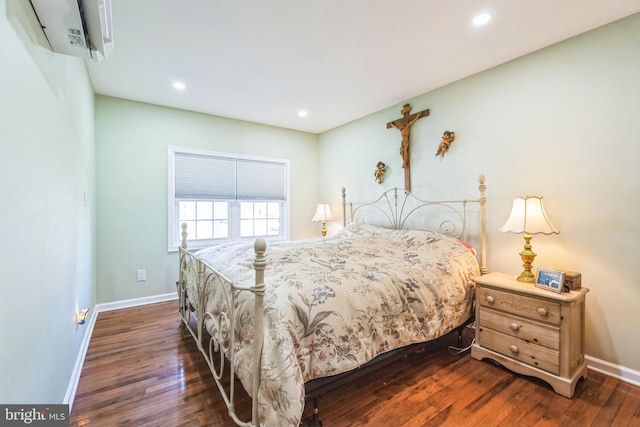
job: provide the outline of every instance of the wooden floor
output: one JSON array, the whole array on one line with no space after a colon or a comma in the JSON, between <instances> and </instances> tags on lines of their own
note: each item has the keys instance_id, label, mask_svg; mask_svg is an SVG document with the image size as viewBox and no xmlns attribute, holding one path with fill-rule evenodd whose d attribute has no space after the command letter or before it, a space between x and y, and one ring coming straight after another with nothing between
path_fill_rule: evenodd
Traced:
<instances>
[{"instance_id":1,"label":"wooden floor","mask_svg":"<svg viewBox=\"0 0 640 427\"><path fill-rule=\"evenodd\" d=\"M320 415L325 427L340 426L626 426L640 426L640 389L590 370L587 379L579 381L574 399L568 399L554 393L548 385L538 380L516 375L494 364L471 359L468 351L458 356L450 354L446 347L454 343L452 338L428 351L411 355L396 363L386 372L376 372L352 382L320 400ZM100 313L93 332L71 413L70 426L229 426L233 425L206 364L191 337L181 326L176 309L176 301L133 308ZM250 400L243 396L237 403L237 410L244 419L250 419Z\"/></svg>"}]
</instances>

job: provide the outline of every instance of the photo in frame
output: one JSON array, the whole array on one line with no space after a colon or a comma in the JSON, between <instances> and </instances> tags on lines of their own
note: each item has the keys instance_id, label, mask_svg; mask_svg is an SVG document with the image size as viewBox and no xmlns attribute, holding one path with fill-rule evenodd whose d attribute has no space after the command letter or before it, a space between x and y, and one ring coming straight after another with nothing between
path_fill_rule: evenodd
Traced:
<instances>
[{"instance_id":1,"label":"photo in frame","mask_svg":"<svg viewBox=\"0 0 640 427\"><path fill-rule=\"evenodd\" d=\"M560 293L563 291L565 279L565 273L561 271L554 270L542 268L538 268L536 276L535 286L541 288L549 290L555 292Z\"/></svg>"}]
</instances>

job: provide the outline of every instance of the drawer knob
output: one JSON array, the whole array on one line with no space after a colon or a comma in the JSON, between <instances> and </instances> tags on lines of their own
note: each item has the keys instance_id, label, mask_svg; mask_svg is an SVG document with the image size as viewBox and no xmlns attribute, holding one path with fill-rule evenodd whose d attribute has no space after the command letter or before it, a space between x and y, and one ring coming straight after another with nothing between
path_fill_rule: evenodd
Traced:
<instances>
[{"instance_id":1,"label":"drawer knob","mask_svg":"<svg viewBox=\"0 0 640 427\"><path fill-rule=\"evenodd\" d=\"M518 352L518 347L515 345L510 345L509 348L512 353L517 354Z\"/></svg>"},{"instance_id":2,"label":"drawer knob","mask_svg":"<svg viewBox=\"0 0 640 427\"><path fill-rule=\"evenodd\" d=\"M544 308L538 308L538 310L537 310L539 315L545 317L548 315L548 311Z\"/></svg>"},{"instance_id":3,"label":"drawer knob","mask_svg":"<svg viewBox=\"0 0 640 427\"><path fill-rule=\"evenodd\" d=\"M493 296L489 295L486 298L487 302L493 304L495 300Z\"/></svg>"},{"instance_id":4,"label":"drawer knob","mask_svg":"<svg viewBox=\"0 0 640 427\"><path fill-rule=\"evenodd\" d=\"M520 329L520 325L514 322L513 321L510 325L511 330L515 332L516 332Z\"/></svg>"}]
</instances>

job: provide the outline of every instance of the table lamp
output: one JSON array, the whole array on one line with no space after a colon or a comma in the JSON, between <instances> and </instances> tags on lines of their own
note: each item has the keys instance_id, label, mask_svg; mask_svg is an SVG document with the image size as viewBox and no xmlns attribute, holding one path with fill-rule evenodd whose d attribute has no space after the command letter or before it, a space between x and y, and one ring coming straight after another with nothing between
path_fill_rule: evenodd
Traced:
<instances>
[{"instance_id":1,"label":"table lamp","mask_svg":"<svg viewBox=\"0 0 640 427\"><path fill-rule=\"evenodd\" d=\"M326 236L327 232L326 225L326 221L333 221L334 219L331 213L329 204L318 203L316 211L312 221L322 221L322 236Z\"/></svg>"},{"instance_id":2,"label":"table lamp","mask_svg":"<svg viewBox=\"0 0 640 427\"><path fill-rule=\"evenodd\" d=\"M551 223L548 218L544 209L542 197L534 196L527 196L514 198L511 212L506 222L499 230L503 232L524 233L525 242L524 249L520 254L523 262L524 271L517 277L517 281L532 283L536 280L532 271L532 263L536 255L532 250L530 241L533 234L558 234L559 232Z\"/></svg>"}]
</instances>

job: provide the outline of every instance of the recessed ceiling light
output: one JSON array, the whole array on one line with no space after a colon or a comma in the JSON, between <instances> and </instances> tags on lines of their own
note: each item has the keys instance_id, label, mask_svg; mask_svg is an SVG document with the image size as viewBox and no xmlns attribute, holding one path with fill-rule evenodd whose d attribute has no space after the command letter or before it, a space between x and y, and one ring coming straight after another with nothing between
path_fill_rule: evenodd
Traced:
<instances>
[{"instance_id":1,"label":"recessed ceiling light","mask_svg":"<svg viewBox=\"0 0 640 427\"><path fill-rule=\"evenodd\" d=\"M306 110L301 110L299 111L298 112L298 116L301 117L307 117L308 113Z\"/></svg>"},{"instance_id":2,"label":"recessed ceiling light","mask_svg":"<svg viewBox=\"0 0 640 427\"><path fill-rule=\"evenodd\" d=\"M187 87L186 86L184 82L176 81L173 84L174 89L179 90L183 90Z\"/></svg>"},{"instance_id":3,"label":"recessed ceiling light","mask_svg":"<svg viewBox=\"0 0 640 427\"><path fill-rule=\"evenodd\" d=\"M473 24L476 26L482 26L488 23L491 18L491 15L487 13L483 13L478 15L473 19Z\"/></svg>"}]
</instances>

